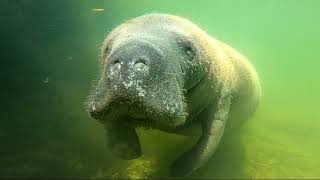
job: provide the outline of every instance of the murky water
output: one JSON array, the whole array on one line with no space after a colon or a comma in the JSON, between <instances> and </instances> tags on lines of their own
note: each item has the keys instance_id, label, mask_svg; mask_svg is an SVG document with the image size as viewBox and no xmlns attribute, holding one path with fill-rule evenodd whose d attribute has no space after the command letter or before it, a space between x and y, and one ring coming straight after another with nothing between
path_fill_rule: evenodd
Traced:
<instances>
[{"instance_id":1,"label":"murky water","mask_svg":"<svg viewBox=\"0 0 320 180\"><path fill-rule=\"evenodd\" d=\"M104 131L101 125L87 115L83 105L98 71L99 48L105 35L113 28L125 20L150 12L159 12L175 14L189 19L215 37L229 44L247 57L255 67L260 77L262 85L262 101L255 115L237 132L224 138L217 152L207 165L195 173L194 177L221 178L320 178L320 157L319 152L320 122L319 103L320 29L320 1L315 0L297 1L288 0L248 1L182 1L147 1L109 1L103 0L61 1L4 0L0 2L1 69L0 74L1 84L0 177L67 177L116 178L121 177L140 178L168 176L168 166L184 151L190 147L195 140L182 136L168 134L154 130L139 129L143 154L141 158L129 161L124 161L113 156L105 145Z\"/></svg>"}]
</instances>

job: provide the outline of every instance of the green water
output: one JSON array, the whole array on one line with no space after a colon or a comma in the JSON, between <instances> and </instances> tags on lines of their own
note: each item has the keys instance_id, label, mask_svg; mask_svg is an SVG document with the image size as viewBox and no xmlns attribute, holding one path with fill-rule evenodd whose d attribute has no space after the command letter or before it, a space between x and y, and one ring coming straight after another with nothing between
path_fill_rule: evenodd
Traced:
<instances>
[{"instance_id":1,"label":"green water","mask_svg":"<svg viewBox=\"0 0 320 180\"><path fill-rule=\"evenodd\" d=\"M125 161L114 157L105 145L104 131L101 125L87 115L83 105L92 85L92 80L97 79L99 47L105 35L113 28L125 20L150 12L159 12L175 14L189 19L218 39L227 43L246 56L252 63L260 76L262 87L262 101L255 115L233 136L224 138L216 154L207 164L192 176L196 177L217 178L320 178L320 143L320 115L319 106L320 96L319 73L320 59L320 1L314 0L276 0L260 1L254 0L234 1L230 0L192 1L177 0L153 1L149 0L139 1L73 0L65 1L1 0L0 5L1 66L0 73L1 86L0 167L0 177L44 177L141 178L164 177L168 175L168 167L182 152L191 146L194 139L155 131L139 130L142 146L143 156L137 160Z\"/></svg>"}]
</instances>

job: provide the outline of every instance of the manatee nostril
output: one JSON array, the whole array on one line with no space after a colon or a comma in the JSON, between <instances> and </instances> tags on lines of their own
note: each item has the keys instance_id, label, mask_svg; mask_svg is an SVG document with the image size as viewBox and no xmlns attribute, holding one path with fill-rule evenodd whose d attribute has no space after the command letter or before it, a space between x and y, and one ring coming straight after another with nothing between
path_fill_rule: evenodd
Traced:
<instances>
[{"instance_id":1,"label":"manatee nostril","mask_svg":"<svg viewBox=\"0 0 320 180\"><path fill-rule=\"evenodd\" d=\"M112 63L112 65L116 65L120 64L120 63L119 59L115 59Z\"/></svg>"},{"instance_id":2,"label":"manatee nostril","mask_svg":"<svg viewBox=\"0 0 320 180\"><path fill-rule=\"evenodd\" d=\"M136 64L141 63L145 65L147 65L147 59L145 58L140 58L136 60L135 63Z\"/></svg>"},{"instance_id":3,"label":"manatee nostril","mask_svg":"<svg viewBox=\"0 0 320 180\"><path fill-rule=\"evenodd\" d=\"M139 70L139 71L144 69L145 67L146 69L147 63L147 59L145 58L140 58L136 60L134 64L134 68L137 70Z\"/></svg>"}]
</instances>

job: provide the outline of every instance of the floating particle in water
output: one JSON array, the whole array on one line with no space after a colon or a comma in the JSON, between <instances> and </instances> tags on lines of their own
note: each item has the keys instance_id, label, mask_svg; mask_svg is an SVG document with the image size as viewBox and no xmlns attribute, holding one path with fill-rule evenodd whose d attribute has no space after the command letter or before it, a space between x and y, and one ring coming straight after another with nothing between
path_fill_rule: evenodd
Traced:
<instances>
[{"instance_id":1,"label":"floating particle in water","mask_svg":"<svg viewBox=\"0 0 320 180\"><path fill-rule=\"evenodd\" d=\"M101 12L102 12L106 9L100 8L95 8L91 10L98 13Z\"/></svg>"},{"instance_id":2,"label":"floating particle in water","mask_svg":"<svg viewBox=\"0 0 320 180\"><path fill-rule=\"evenodd\" d=\"M48 83L49 82L49 78L48 77L44 77L46 78L42 79L43 84L44 83Z\"/></svg>"},{"instance_id":3,"label":"floating particle in water","mask_svg":"<svg viewBox=\"0 0 320 180\"><path fill-rule=\"evenodd\" d=\"M56 25L52 24L48 25L48 28L51 29L51 30L56 28Z\"/></svg>"},{"instance_id":4,"label":"floating particle in water","mask_svg":"<svg viewBox=\"0 0 320 180\"><path fill-rule=\"evenodd\" d=\"M68 61L70 61L74 59L72 58L74 57L70 56L65 59Z\"/></svg>"}]
</instances>

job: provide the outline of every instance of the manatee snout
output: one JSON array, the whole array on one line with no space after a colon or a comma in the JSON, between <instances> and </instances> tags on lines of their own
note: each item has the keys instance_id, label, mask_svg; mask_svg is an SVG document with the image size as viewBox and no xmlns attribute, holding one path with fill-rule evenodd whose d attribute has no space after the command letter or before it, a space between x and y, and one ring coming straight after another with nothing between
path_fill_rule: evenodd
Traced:
<instances>
[{"instance_id":1,"label":"manatee snout","mask_svg":"<svg viewBox=\"0 0 320 180\"><path fill-rule=\"evenodd\" d=\"M89 105L89 112L92 117L104 121L117 121L123 123L130 122L136 126L155 126L160 127L177 126L181 124L185 121L187 115L183 95L183 88L181 71L174 48L169 48L162 45L170 43L170 41L148 36L138 36L134 37L116 38L110 47L104 46L103 63L101 76L91 97Z\"/></svg>"},{"instance_id":2,"label":"manatee snout","mask_svg":"<svg viewBox=\"0 0 320 180\"><path fill-rule=\"evenodd\" d=\"M133 86L134 81L140 80L141 81L149 79L148 75L150 74L149 72L153 70L155 66L155 63L158 63L162 57L162 51L153 43L143 39L129 39L122 43L117 47L113 50L107 59L108 63L106 65L106 74L111 86L120 85L121 88L122 84L126 90Z\"/></svg>"},{"instance_id":3,"label":"manatee snout","mask_svg":"<svg viewBox=\"0 0 320 180\"><path fill-rule=\"evenodd\" d=\"M98 119L106 115L107 111L110 110L110 106L116 101L121 102L130 102L144 99L146 84L150 78L150 71L153 71L155 63L161 58L162 54L152 43L145 40L135 39L130 39L126 40L116 47L113 48L109 55L105 57L105 62L103 76L96 88L94 97L89 106L89 111L92 117Z\"/></svg>"}]
</instances>

